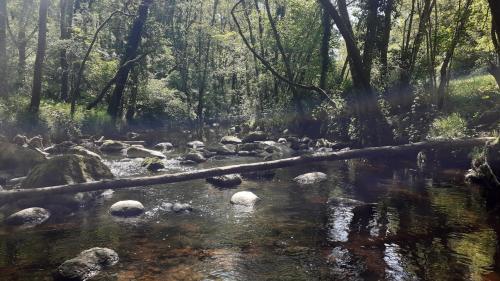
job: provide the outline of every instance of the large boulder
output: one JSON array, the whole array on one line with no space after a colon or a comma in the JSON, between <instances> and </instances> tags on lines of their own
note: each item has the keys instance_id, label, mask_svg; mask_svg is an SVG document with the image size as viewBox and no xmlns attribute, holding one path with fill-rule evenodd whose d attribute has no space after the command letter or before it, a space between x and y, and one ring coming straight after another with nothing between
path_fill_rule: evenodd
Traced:
<instances>
[{"instance_id":1,"label":"large boulder","mask_svg":"<svg viewBox=\"0 0 500 281\"><path fill-rule=\"evenodd\" d=\"M102 152L111 153L116 153L120 152L128 146L128 145L124 143L119 141L109 140L105 140L100 147L100 149Z\"/></svg>"},{"instance_id":2,"label":"large boulder","mask_svg":"<svg viewBox=\"0 0 500 281\"><path fill-rule=\"evenodd\" d=\"M251 143L244 143L237 146L237 151L263 151L269 146L264 143L260 142L255 142Z\"/></svg>"},{"instance_id":3,"label":"large boulder","mask_svg":"<svg viewBox=\"0 0 500 281\"><path fill-rule=\"evenodd\" d=\"M77 183L107 179L112 179L113 175L108 167L101 162L99 158L79 155L66 154L49 159L38 165L33 168L22 182L19 188L36 188ZM64 214L76 210L82 206L93 200L98 196L98 192L81 192L74 195L61 195L21 199L15 202L18 207L24 208L33 206L44 207L54 213Z\"/></svg>"},{"instance_id":4,"label":"large boulder","mask_svg":"<svg viewBox=\"0 0 500 281\"><path fill-rule=\"evenodd\" d=\"M230 201L233 204L238 205L249 206L253 206L260 198L253 193L249 191L243 191L235 193L231 198Z\"/></svg>"},{"instance_id":5,"label":"large boulder","mask_svg":"<svg viewBox=\"0 0 500 281\"><path fill-rule=\"evenodd\" d=\"M245 143L248 143L258 141L264 141L268 139L268 137L266 133L262 131L253 131L255 132L251 132L246 136L244 137L242 141Z\"/></svg>"},{"instance_id":6,"label":"large boulder","mask_svg":"<svg viewBox=\"0 0 500 281\"><path fill-rule=\"evenodd\" d=\"M123 200L125 201L121 201L117 202L110 207L110 212L113 216L126 217L130 217L137 216L143 213L144 212L144 208L143 204L138 201L132 200Z\"/></svg>"},{"instance_id":7,"label":"large boulder","mask_svg":"<svg viewBox=\"0 0 500 281\"><path fill-rule=\"evenodd\" d=\"M54 274L54 280L59 281L86 281L98 275L101 271L118 263L119 259L118 254L113 250L106 248L99 248L95 247L84 251L74 258L66 261L58 267Z\"/></svg>"},{"instance_id":8,"label":"large boulder","mask_svg":"<svg viewBox=\"0 0 500 281\"><path fill-rule=\"evenodd\" d=\"M108 167L101 162L99 158L81 155L67 154L65 155L57 156L47 160L33 168L30 172L27 177L22 183L21 188L35 188L52 186L102 180L105 179L112 179L113 175Z\"/></svg>"},{"instance_id":9,"label":"large boulder","mask_svg":"<svg viewBox=\"0 0 500 281\"><path fill-rule=\"evenodd\" d=\"M15 170L24 173L28 172L32 168L36 165L45 161L46 157L44 154L39 151L9 143L5 142L0 142L0 170Z\"/></svg>"},{"instance_id":10,"label":"large boulder","mask_svg":"<svg viewBox=\"0 0 500 281\"><path fill-rule=\"evenodd\" d=\"M242 143L242 140L235 136L225 136L221 139L220 143L225 144L238 144Z\"/></svg>"},{"instance_id":11,"label":"large boulder","mask_svg":"<svg viewBox=\"0 0 500 281\"><path fill-rule=\"evenodd\" d=\"M126 156L129 158L141 158L154 157L162 159L166 158L165 157L165 155L160 152L153 150L147 149L143 147L137 146L132 146L126 149Z\"/></svg>"},{"instance_id":12,"label":"large boulder","mask_svg":"<svg viewBox=\"0 0 500 281\"><path fill-rule=\"evenodd\" d=\"M303 185L319 183L319 182L326 181L327 179L327 175L321 172L311 172L313 173L308 173L295 177L294 180L296 182L299 184Z\"/></svg>"},{"instance_id":13,"label":"large boulder","mask_svg":"<svg viewBox=\"0 0 500 281\"><path fill-rule=\"evenodd\" d=\"M217 187L226 188L234 187L241 184L242 183L242 179L240 175L238 174L232 174L228 175L218 176L215 177L207 178L206 181L211 184Z\"/></svg>"},{"instance_id":14,"label":"large boulder","mask_svg":"<svg viewBox=\"0 0 500 281\"><path fill-rule=\"evenodd\" d=\"M50 215L49 211L45 209L37 207L33 207L31 208L25 209L17 212L7 217L4 222L9 225L27 225L31 226L40 224L44 222L49 219Z\"/></svg>"}]
</instances>

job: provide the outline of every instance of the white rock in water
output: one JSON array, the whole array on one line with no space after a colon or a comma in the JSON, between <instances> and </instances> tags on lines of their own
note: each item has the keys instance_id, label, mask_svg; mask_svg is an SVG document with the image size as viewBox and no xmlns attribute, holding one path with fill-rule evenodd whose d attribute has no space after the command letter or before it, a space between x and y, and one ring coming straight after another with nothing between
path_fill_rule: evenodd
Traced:
<instances>
[{"instance_id":1,"label":"white rock in water","mask_svg":"<svg viewBox=\"0 0 500 281\"><path fill-rule=\"evenodd\" d=\"M143 147L135 146L130 146L126 151L126 156L129 158L141 158L154 157L162 159L167 158L162 153L154 150L147 149Z\"/></svg>"},{"instance_id":2,"label":"white rock in water","mask_svg":"<svg viewBox=\"0 0 500 281\"><path fill-rule=\"evenodd\" d=\"M197 148L205 147L205 144L203 142L199 141L190 141L192 142L188 142L187 145L188 147L196 149Z\"/></svg>"},{"instance_id":3,"label":"white rock in water","mask_svg":"<svg viewBox=\"0 0 500 281\"><path fill-rule=\"evenodd\" d=\"M308 184L313 184L328 180L327 179L327 175L321 172L311 172L313 173L308 173L295 177L294 180L296 182L303 185Z\"/></svg>"},{"instance_id":4,"label":"white rock in water","mask_svg":"<svg viewBox=\"0 0 500 281\"><path fill-rule=\"evenodd\" d=\"M236 205L253 206L260 198L253 193L249 191L242 191L236 193L231 197L230 201L231 203Z\"/></svg>"},{"instance_id":5,"label":"white rock in water","mask_svg":"<svg viewBox=\"0 0 500 281\"><path fill-rule=\"evenodd\" d=\"M45 209L37 207L25 209L11 215L5 219L5 223L9 225L37 225L42 223L46 221L51 215L49 211Z\"/></svg>"},{"instance_id":6,"label":"white rock in water","mask_svg":"<svg viewBox=\"0 0 500 281\"><path fill-rule=\"evenodd\" d=\"M110 213L115 216L128 217L133 216L137 216L143 213L144 212L144 208L143 204L137 201L133 200L126 200L124 201L120 201L114 204L110 207Z\"/></svg>"}]
</instances>

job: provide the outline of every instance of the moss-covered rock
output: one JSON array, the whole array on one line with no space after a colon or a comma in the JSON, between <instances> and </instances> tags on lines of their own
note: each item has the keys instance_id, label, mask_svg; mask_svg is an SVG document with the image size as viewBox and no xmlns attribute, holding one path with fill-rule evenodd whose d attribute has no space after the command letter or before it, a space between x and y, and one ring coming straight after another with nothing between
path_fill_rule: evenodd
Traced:
<instances>
[{"instance_id":1,"label":"moss-covered rock","mask_svg":"<svg viewBox=\"0 0 500 281\"><path fill-rule=\"evenodd\" d=\"M145 158L141 164L141 166L145 167L147 170L152 171L154 172L159 170L165 168L165 167L162 161L159 159L155 157L147 157L149 158Z\"/></svg>"},{"instance_id":2,"label":"moss-covered rock","mask_svg":"<svg viewBox=\"0 0 500 281\"><path fill-rule=\"evenodd\" d=\"M36 165L43 162L46 158L44 154L39 151L14 144L5 142L0 142L0 170L13 170L21 172L26 173L32 168Z\"/></svg>"},{"instance_id":3,"label":"moss-covered rock","mask_svg":"<svg viewBox=\"0 0 500 281\"><path fill-rule=\"evenodd\" d=\"M95 157L80 155L67 154L67 155L58 156L50 159L34 167L23 182L20 188L35 188L68 184L79 183L113 178L113 175L108 167L101 162L99 158Z\"/></svg>"},{"instance_id":4,"label":"moss-covered rock","mask_svg":"<svg viewBox=\"0 0 500 281\"><path fill-rule=\"evenodd\" d=\"M36 188L93 181L113 178L113 175L108 167L101 162L99 158L90 156L66 154L49 159L33 168L22 183L20 188ZM22 199L15 202L16 208L27 208L35 206L49 209L52 213L65 214L75 210L87 204L97 197L98 192L82 192L75 195L70 194L66 195L50 196L39 197Z\"/></svg>"}]
</instances>

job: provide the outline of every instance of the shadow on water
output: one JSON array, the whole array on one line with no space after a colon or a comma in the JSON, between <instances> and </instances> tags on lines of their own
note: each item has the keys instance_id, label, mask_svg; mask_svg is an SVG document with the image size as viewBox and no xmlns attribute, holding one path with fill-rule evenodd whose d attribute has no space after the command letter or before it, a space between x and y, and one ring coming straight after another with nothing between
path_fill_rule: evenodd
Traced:
<instances>
[{"instance_id":1,"label":"shadow on water","mask_svg":"<svg viewBox=\"0 0 500 281\"><path fill-rule=\"evenodd\" d=\"M364 161L335 162L278 170L273 180L246 180L235 189L220 190L201 180L147 188L135 188L117 191L87 208L72 214L52 218L43 225L28 229L14 229L0 226L0 280L50 280L50 273L62 262L77 255L82 250L98 246L112 248L120 254L120 263L92 280L500 280L498 273L498 238L500 218L489 208L479 190L459 184L454 171L438 171L433 177L420 175L411 169ZM146 206L146 214L136 219L117 219L110 216L107 210L112 203L126 199L139 200ZM115 173L122 177L147 173L139 167L141 162L114 157L105 160ZM262 199L255 207L239 207L228 204L233 193L249 189ZM290 180L294 177L309 171L322 171L329 175L328 181L301 187ZM167 202L190 203L194 210L189 213L175 213L164 207ZM202 167L257 161L251 158L228 158L204 163ZM196 168L182 168L172 155L165 163L169 172Z\"/></svg>"}]
</instances>

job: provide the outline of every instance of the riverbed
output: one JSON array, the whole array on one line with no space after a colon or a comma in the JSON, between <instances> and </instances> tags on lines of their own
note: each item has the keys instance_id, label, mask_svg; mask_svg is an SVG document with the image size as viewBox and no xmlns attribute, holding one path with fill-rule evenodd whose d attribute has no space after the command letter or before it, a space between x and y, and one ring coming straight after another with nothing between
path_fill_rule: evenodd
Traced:
<instances>
[{"instance_id":1,"label":"riverbed","mask_svg":"<svg viewBox=\"0 0 500 281\"><path fill-rule=\"evenodd\" d=\"M92 280L368 280L499 280L498 234L500 230L500 218L487 203L478 188L465 185L462 178L463 171L438 169L431 174L421 174L409 163L384 163L352 160L339 162L323 163L277 170L273 179L246 179L235 189L219 189L202 180L151 187L132 188L109 193L91 205L75 213L51 217L45 224L25 229L0 226L0 280L52 280L51 274L62 262L75 256L83 250L94 247L113 248L121 258L117 265L102 272ZM197 166L181 166L174 154L165 161L166 167L165 173L256 161L262 159L239 157L228 157L212 160ZM142 216L132 219L119 219L111 216L107 210L115 202L128 199L141 201L147 210ZM116 176L123 177L149 174L140 165L140 160L132 160L109 156L105 161ZM230 205L231 195L242 190L251 191L262 199L253 208ZM328 175L327 181L311 185L301 186L291 180L296 176L311 171L321 171ZM170 202L190 203L194 211L175 213L164 206Z\"/></svg>"}]
</instances>

